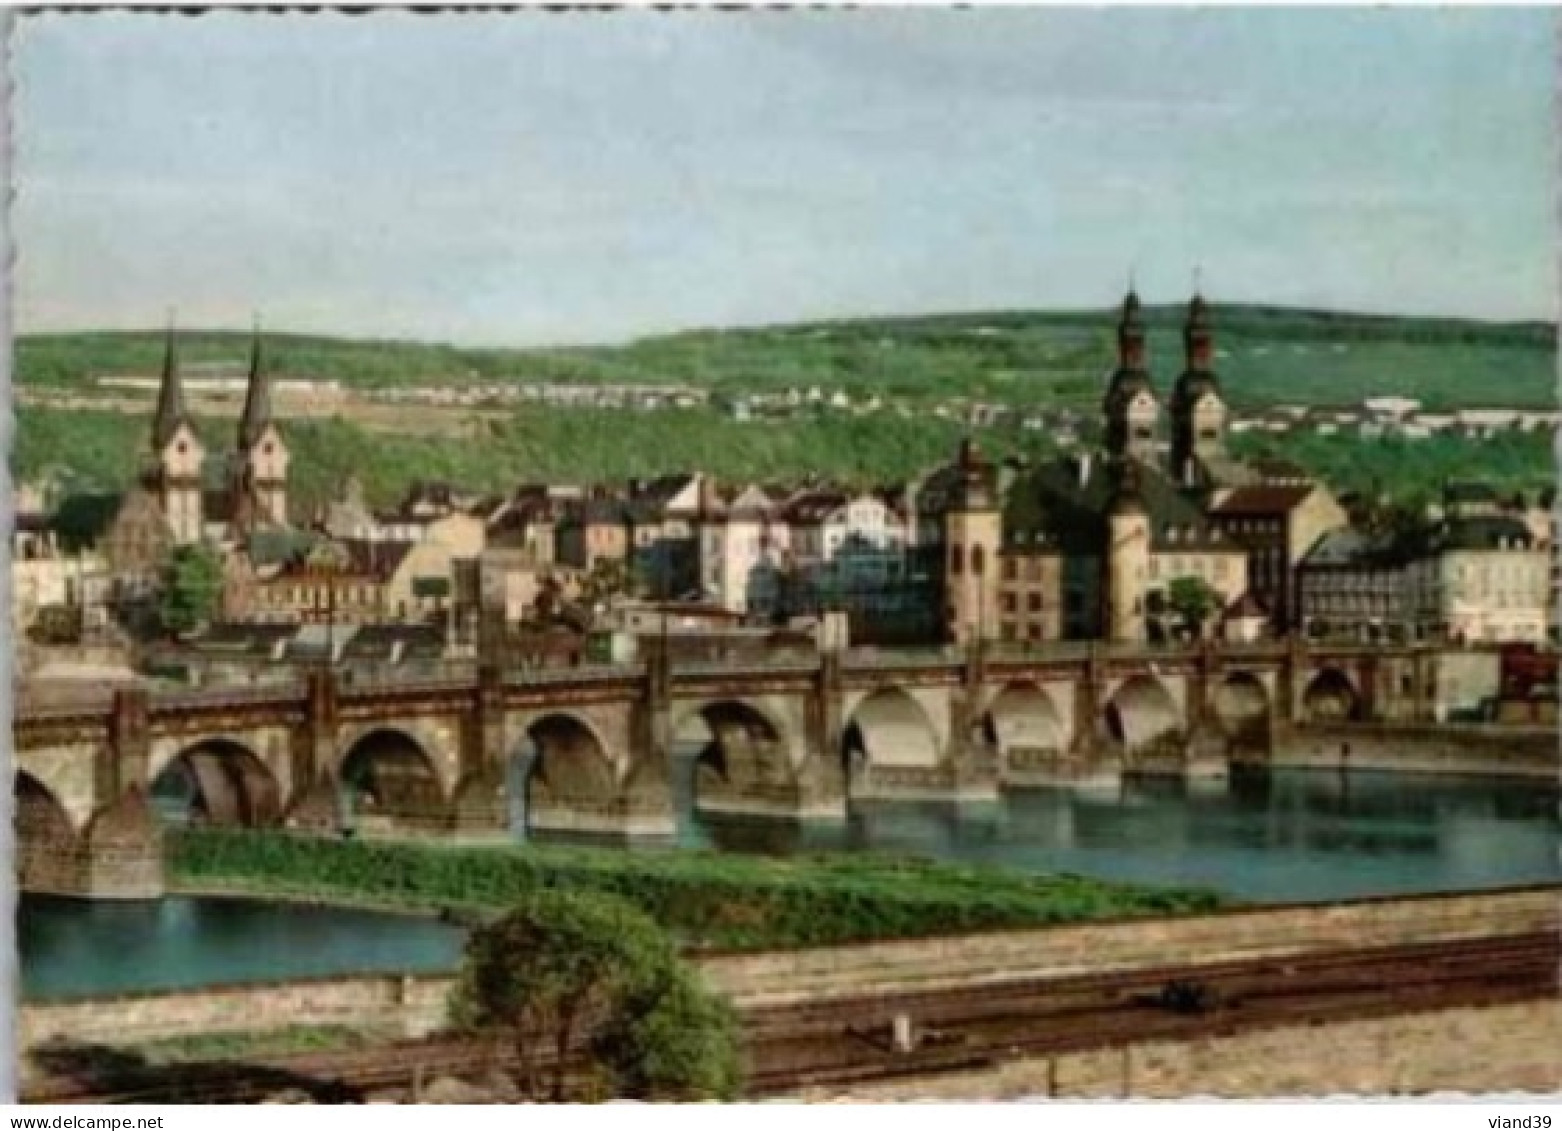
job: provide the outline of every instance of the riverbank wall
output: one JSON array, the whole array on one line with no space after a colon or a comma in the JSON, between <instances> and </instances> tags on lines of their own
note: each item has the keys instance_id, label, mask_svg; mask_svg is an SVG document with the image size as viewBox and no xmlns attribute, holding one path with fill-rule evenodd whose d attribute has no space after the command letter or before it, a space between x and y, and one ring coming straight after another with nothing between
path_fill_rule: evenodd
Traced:
<instances>
[{"instance_id":1,"label":"riverbank wall","mask_svg":"<svg viewBox=\"0 0 1562 1131\"><path fill-rule=\"evenodd\" d=\"M1554 1093L1562 1083L1562 1005L1555 998L1494 1006L1454 1008L1179 1040L1150 1041L1015 1060L973 1071L838 1088L809 1089L783 1098L792 1102L1001 1101L1040 1097L1093 1100L1218 1098L1251 1099L1257 1097L1512 1092Z\"/></svg>"},{"instance_id":2,"label":"riverbank wall","mask_svg":"<svg viewBox=\"0 0 1562 1131\"><path fill-rule=\"evenodd\" d=\"M1316 724L1275 735L1272 752L1258 763L1275 767L1342 768L1425 774L1528 778L1556 783L1562 776L1562 737L1555 728L1543 727L1340 724L1332 726Z\"/></svg>"},{"instance_id":3,"label":"riverbank wall","mask_svg":"<svg viewBox=\"0 0 1562 1131\"><path fill-rule=\"evenodd\" d=\"M1562 888L1542 887L1467 894L1354 901L942 937L795 950L701 956L696 960L707 982L740 1007L801 1002L1143 968L1178 961L1217 962L1562 930ZM299 1026L338 1026L398 1037L420 1036L443 1027L452 979L446 975L374 975L207 987L197 990L25 1003L19 1011L19 1038L24 1051L55 1042L124 1045L171 1037L273 1030Z\"/></svg>"}]
</instances>

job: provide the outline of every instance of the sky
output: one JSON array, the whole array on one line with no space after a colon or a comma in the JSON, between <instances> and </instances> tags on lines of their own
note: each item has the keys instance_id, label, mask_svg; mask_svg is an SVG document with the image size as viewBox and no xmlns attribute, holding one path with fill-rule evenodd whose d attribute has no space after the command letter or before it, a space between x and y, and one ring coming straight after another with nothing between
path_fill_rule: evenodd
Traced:
<instances>
[{"instance_id":1,"label":"sky","mask_svg":"<svg viewBox=\"0 0 1562 1131\"><path fill-rule=\"evenodd\" d=\"M1110 306L1132 277L1148 302L1185 300L1197 270L1211 300L1505 319L1556 316L1554 18L1543 10L982 10L916 11L291 15L42 14L21 19L14 37L16 316L20 331L159 326L173 307L182 326L247 327L256 312L273 329L497 345L603 342L669 330L893 313Z\"/></svg>"}]
</instances>

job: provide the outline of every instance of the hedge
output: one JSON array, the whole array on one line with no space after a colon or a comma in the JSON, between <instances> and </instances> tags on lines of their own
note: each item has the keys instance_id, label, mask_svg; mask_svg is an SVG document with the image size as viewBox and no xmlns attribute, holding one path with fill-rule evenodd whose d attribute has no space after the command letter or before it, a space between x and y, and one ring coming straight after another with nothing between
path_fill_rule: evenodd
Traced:
<instances>
[{"instance_id":1,"label":"hedge","mask_svg":"<svg viewBox=\"0 0 1562 1131\"><path fill-rule=\"evenodd\" d=\"M737 950L792 947L1066 923L1095 919L1205 912L1223 905L1223 897L1203 889L1142 887L1063 874L1042 876L1007 870L866 855L766 858L669 849L642 854L610 849L524 845L462 846L430 842L325 840L257 830L174 830L167 838L170 880L177 886L468 913L504 910L529 891L550 887L615 893L646 912L688 947Z\"/></svg>"}]
</instances>

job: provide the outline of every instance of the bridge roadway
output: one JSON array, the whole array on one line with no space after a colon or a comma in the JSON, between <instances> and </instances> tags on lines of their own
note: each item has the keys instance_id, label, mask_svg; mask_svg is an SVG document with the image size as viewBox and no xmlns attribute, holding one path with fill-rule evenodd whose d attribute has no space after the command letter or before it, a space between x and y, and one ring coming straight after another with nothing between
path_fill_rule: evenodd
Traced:
<instances>
[{"instance_id":1,"label":"bridge roadway","mask_svg":"<svg viewBox=\"0 0 1562 1131\"><path fill-rule=\"evenodd\" d=\"M323 834L497 836L509 829L513 788L522 789L527 828L541 832L668 836L675 830L671 790L674 744L700 744L695 803L707 810L808 819L841 819L849 796L993 797L1000 787L1115 777L1124 773L1222 774L1232 760L1262 760L1288 730L1314 722L1427 720L1444 652L1425 648L1309 647L1293 642L1186 649L1067 644L905 652L851 652L671 665L659 651L637 664L509 670L471 665L416 672L312 669L287 682L249 687L158 691L127 689L65 700L21 693L14 718L20 871L23 890L124 897L154 897L161 889L158 824L149 797L165 775L183 774L192 787L196 818L209 822Z\"/></svg>"},{"instance_id":2,"label":"bridge roadway","mask_svg":"<svg viewBox=\"0 0 1562 1131\"><path fill-rule=\"evenodd\" d=\"M1041 1060L1069 1052L1219 1036L1464 1007L1485 1007L1555 998L1562 943L1555 931L1212 963L1182 962L1093 975L1083 975L744 1008L740 1018L750 1097L841 1094L857 1087L925 1081L986 1072L1018 1060ZM514 1061L513 1049L454 1035L348 1051L263 1058L251 1063L201 1063L167 1067L151 1066L130 1050L59 1047L34 1054L44 1074L28 1086L22 1099L30 1103L249 1103L285 1091L300 1092L322 1102L357 1102L391 1088L405 1092L441 1076L481 1078ZM1452 1081L1447 1086L1493 1091L1502 1082ZM908 1023L901 1041L894 1034L897 1017ZM1179 995L1166 992L1178 983L1193 990ZM1132 1094L1131 1082L1124 1079L1121 1094Z\"/></svg>"}]
</instances>

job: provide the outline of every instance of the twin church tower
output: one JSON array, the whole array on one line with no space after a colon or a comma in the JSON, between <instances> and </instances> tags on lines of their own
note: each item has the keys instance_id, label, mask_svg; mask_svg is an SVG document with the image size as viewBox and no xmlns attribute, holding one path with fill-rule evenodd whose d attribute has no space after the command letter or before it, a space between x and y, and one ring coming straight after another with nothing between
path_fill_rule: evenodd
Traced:
<instances>
[{"instance_id":1,"label":"twin church tower","mask_svg":"<svg viewBox=\"0 0 1562 1131\"><path fill-rule=\"evenodd\" d=\"M149 456L141 477L141 486L157 501L176 546L208 540L226 543L259 528L287 526L287 483L289 454L273 418L270 378L264 367L259 330L252 338L245 400L237 431L236 445L219 474L208 477L207 452L196 431L186 405L174 331L168 329L158 398L152 425Z\"/></svg>"},{"instance_id":2,"label":"twin church tower","mask_svg":"<svg viewBox=\"0 0 1562 1131\"><path fill-rule=\"evenodd\" d=\"M1160 403L1148 365L1147 334L1139 297L1131 291L1123 302L1117 328L1117 364L1109 376L1103 403L1103 440L1100 458L1082 452L1027 467L1000 490L997 470L968 439L951 469L953 491L944 517L946 625L949 637L959 643L1014 631L1028 639L1095 638L1132 642L1146 639L1149 595L1156 584L1151 558L1162 551L1170 555L1169 569L1207 558L1211 575L1235 579L1246 571L1241 548L1216 536L1207 509L1223 488L1260 481L1260 474L1230 458L1226 450L1228 414L1213 367L1213 332L1210 308L1199 294L1189 304L1183 329L1185 364L1170 397L1171 438L1162 448Z\"/></svg>"},{"instance_id":3,"label":"twin church tower","mask_svg":"<svg viewBox=\"0 0 1562 1131\"><path fill-rule=\"evenodd\" d=\"M1197 293L1189 304L1184 328L1185 368L1175 385L1170 404L1172 434L1166 470L1170 478L1181 487L1207 486L1224 460L1228 413L1213 368L1213 331L1209 307ZM1104 402L1106 453L1111 456L1153 465L1160 457L1159 425L1160 407L1147 365L1146 336L1139 299L1131 290L1124 301L1117 331L1118 359Z\"/></svg>"}]
</instances>

